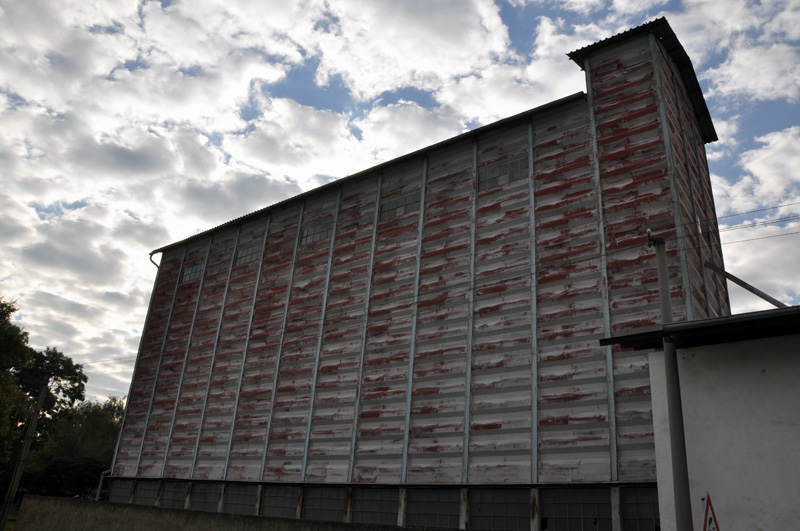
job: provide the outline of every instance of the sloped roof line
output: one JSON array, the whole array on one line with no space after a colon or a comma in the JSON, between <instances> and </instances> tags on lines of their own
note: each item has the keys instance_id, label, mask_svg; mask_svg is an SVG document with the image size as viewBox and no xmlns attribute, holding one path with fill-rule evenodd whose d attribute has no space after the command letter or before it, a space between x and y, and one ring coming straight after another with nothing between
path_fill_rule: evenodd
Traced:
<instances>
[{"instance_id":1,"label":"sloped roof line","mask_svg":"<svg viewBox=\"0 0 800 531\"><path fill-rule=\"evenodd\" d=\"M583 69L584 61L596 50L641 34L652 33L657 39L675 63L686 89L698 122L703 142L708 143L718 140L713 123L691 60L664 16L656 19L571 52L566 55Z\"/></svg>"},{"instance_id":2,"label":"sloped roof line","mask_svg":"<svg viewBox=\"0 0 800 531\"><path fill-rule=\"evenodd\" d=\"M576 101L586 99L586 93L578 92L573 94L486 125L414 151L348 176L337 179L313 189L291 197L190 236L152 251L150 255L161 253L167 250L186 245L196 240L202 239L216 232L258 219L277 209L295 201L299 201L338 186L345 182L376 174L385 168L420 158L430 152L464 140L472 137L481 135L508 124L527 119L532 116L546 112L558 107L568 105Z\"/></svg>"}]
</instances>

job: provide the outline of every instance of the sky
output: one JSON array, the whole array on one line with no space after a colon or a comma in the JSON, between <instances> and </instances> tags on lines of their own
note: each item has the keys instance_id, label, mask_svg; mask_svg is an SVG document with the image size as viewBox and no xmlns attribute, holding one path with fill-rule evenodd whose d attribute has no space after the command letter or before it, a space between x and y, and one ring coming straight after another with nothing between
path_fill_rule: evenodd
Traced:
<instances>
[{"instance_id":1,"label":"sky","mask_svg":"<svg viewBox=\"0 0 800 531\"><path fill-rule=\"evenodd\" d=\"M693 62L720 140L707 146L726 269L789 305L800 304L800 67L800 0L684 0L340 0L260 1L0 0L0 296L21 308L15 317L37 349L52 345L85 366L88 397L126 396L156 271L148 252L242 215L444 139L585 89L584 74L565 53L665 15ZM730 290L733 313L772 307L734 285Z\"/></svg>"}]
</instances>

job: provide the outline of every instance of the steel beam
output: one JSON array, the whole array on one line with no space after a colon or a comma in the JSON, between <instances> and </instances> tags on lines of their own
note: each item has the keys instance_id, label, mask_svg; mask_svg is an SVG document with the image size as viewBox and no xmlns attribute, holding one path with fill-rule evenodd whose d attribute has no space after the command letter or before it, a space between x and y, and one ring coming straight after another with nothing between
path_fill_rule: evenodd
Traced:
<instances>
[{"instance_id":1,"label":"steel beam","mask_svg":"<svg viewBox=\"0 0 800 531\"><path fill-rule=\"evenodd\" d=\"M528 162L529 230L531 261L530 281L531 285L531 315L530 319L531 325L531 482L534 484L538 482L538 365L537 286L536 219L535 200L534 143L533 120L528 122Z\"/></svg>"},{"instance_id":2,"label":"steel beam","mask_svg":"<svg viewBox=\"0 0 800 531\"><path fill-rule=\"evenodd\" d=\"M408 460L408 450L410 434L410 422L412 402L413 375L416 341L416 335L419 294L419 284L421 265L422 242L423 236L428 161L427 156L423 159L422 181L421 188L416 257L416 267L413 291L411 327L409 354L404 434L401 470L401 484L406 484Z\"/></svg>"},{"instance_id":3,"label":"steel beam","mask_svg":"<svg viewBox=\"0 0 800 531\"><path fill-rule=\"evenodd\" d=\"M610 312L610 299L608 284L608 272L607 245L605 234L605 227L602 184L600 177L600 163L598 151L596 121L594 109L594 100L591 77L591 68L590 61L587 56L584 61L584 68L587 87L588 108L590 137L593 168L593 182L597 202L598 234L600 246L601 276L601 291L604 331L604 337L610 337L611 333ZM617 436L614 385L612 346L604 346L605 360L607 400L608 411L607 416L609 434L610 456L610 479L615 482L618 478Z\"/></svg>"},{"instance_id":4,"label":"steel beam","mask_svg":"<svg viewBox=\"0 0 800 531\"><path fill-rule=\"evenodd\" d=\"M305 481L306 472L312 425L318 373L320 361L329 287L331 274L331 269L334 251L339 212L341 207L342 188L338 187L337 204L332 227L326 270L326 276L323 290L323 294L318 331L318 337L316 349L315 363L313 367L310 399L303 454L300 478Z\"/></svg>"},{"instance_id":5,"label":"steel beam","mask_svg":"<svg viewBox=\"0 0 800 531\"><path fill-rule=\"evenodd\" d=\"M277 355L276 356L272 390L266 429L266 434L260 476L263 481L267 460L269 445L269 439L272 423L280 366L286 327L288 319L288 309L291 296L294 273L298 249L302 233L302 225L305 206L305 201L301 203L299 214L297 230L292 257L286 295Z\"/></svg>"},{"instance_id":6,"label":"steel beam","mask_svg":"<svg viewBox=\"0 0 800 531\"><path fill-rule=\"evenodd\" d=\"M367 332L369 319L371 291L378 224L380 217L380 203L382 187L382 173L378 175L378 181L375 202L375 211L368 269L366 277L366 281L363 324L361 338L362 338L360 356L358 368L358 378L356 384L353 425L351 437L350 458L347 478L349 483L353 481L355 458L355 450L357 438L358 421L361 409L361 391L367 340Z\"/></svg>"},{"instance_id":7,"label":"steel beam","mask_svg":"<svg viewBox=\"0 0 800 531\"><path fill-rule=\"evenodd\" d=\"M161 476L164 477L164 473L166 466L172 441L172 437L175 425L176 416L184 381L193 332L199 307L207 271L208 262L212 245L215 237L212 234L207 249L203 267L203 271L198 289L192 320L187 338L182 369L176 394L175 402L164 457Z\"/></svg>"},{"instance_id":8,"label":"steel beam","mask_svg":"<svg viewBox=\"0 0 800 531\"><path fill-rule=\"evenodd\" d=\"M262 240L262 247L259 260L252 300L249 319L245 339L245 343L242 354L242 359L234 402L234 408L232 417L227 449L225 465L223 475L223 480L227 479L228 471L237 416L248 351L250 343L250 338L255 311L264 259L267 240L272 216L267 217L267 221Z\"/></svg>"},{"instance_id":9,"label":"steel beam","mask_svg":"<svg viewBox=\"0 0 800 531\"><path fill-rule=\"evenodd\" d=\"M206 384L206 390L203 402L194 453L189 478L192 479L194 475L199 447L203 432L203 426L205 418L213 371L216 358L221 330L230 283L237 252L239 240L241 232L241 224L237 229L236 235L231 255L226 283L221 303L218 322Z\"/></svg>"},{"instance_id":10,"label":"steel beam","mask_svg":"<svg viewBox=\"0 0 800 531\"><path fill-rule=\"evenodd\" d=\"M138 454L135 474L138 475L145 440L152 410L153 403L167 338L174 309L184 261L188 247L184 247L173 292L173 296L165 328L159 355L159 360L155 375L144 426ZM142 338L140 339L139 356L141 356L144 337L144 332L146 329L149 321L152 304L156 291L156 283L158 276L161 272L160 267L154 285L147 317L142 332ZM119 449L119 441L124 431L125 416L124 415L122 426L119 433L117 447L111 469L113 474L114 467L116 463L117 453ZM130 400L133 383L133 378L132 376L131 385L128 395L128 400ZM134 370L134 378L140 361L137 355L136 367ZM128 408L125 407L125 414L126 416Z\"/></svg>"}]
</instances>

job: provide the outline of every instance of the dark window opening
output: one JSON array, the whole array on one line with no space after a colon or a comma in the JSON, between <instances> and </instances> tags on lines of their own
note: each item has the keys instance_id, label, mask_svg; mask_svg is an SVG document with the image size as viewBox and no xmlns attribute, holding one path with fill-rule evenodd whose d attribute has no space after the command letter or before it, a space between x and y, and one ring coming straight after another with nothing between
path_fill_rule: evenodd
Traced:
<instances>
[{"instance_id":1,"label":"dark window opening","mask_svg":"<svg viewBox=\"0 0 800 531\"><path fill-rule=\"evenodd\" d=\"M182 276L181 282L189 282L197 279L202 277L203 267L200 263L195 265L185 267L183 271Z\"/></svg>"},{"instance_id":2,"label":"dark window opening","mask_svg":"<svg viewBox=\"0 0 800 531\"><path fill-rule=\"evenodd\" d=\"M492 165L478 171L478 192L501 186L505 184L522 180L528 177L528 157L527 155L512 161Z\"/></svg>"},{"instance_id":3,"label":"dark window opening","mask_svg":"<svg viewBox=\"0 0 800 531\"><path fill-rule=\"evenodd\" d=\"M242 265L256 260L259 258L260 252L260 245L251 245L238 250L235 262L236 266Z\"/></svg>"},{"instance_id":4,"label":"dark window opening","mask_svg":"<svg viewBox=\"0 0 800 531\"><path fill-rule=\"evenodd\" d=\"M325 222L319 223L303 229L301 239L301 245L323 240L329 238L332 232L333 224L330 220Z\"/></svg>"},{"instance_id":5,"label":"dark window opening","mask_svg":"<svg viewBox=\"0 0 800 531\"><path fill-rule=\"evenodd\" d=\"M380 221L384 221L413 212L419 211L420 208L421 194L420 190L401 197L381 203L380 208Z\"/></svg>"}]
</instances>

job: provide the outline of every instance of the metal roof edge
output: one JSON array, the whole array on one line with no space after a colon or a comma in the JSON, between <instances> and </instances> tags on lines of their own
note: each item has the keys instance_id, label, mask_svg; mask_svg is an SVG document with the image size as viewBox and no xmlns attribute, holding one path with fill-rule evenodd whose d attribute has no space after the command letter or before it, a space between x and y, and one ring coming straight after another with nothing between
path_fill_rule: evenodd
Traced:
<instances>
[{"instance_id":1,"label":"metal roof edge","mask_svg":"<svg viewBox=\"0 0 800 531\"><path fill-rule=\"evenodd\" d=\"M577 100L586 99L586 92L579 92L547 103L517 114L477 128L406 154L348 176L339 178L320 186L278 202L180 240L153 250L150 254L162 253L167 250L185 245L208 236L212 234L259 218L266 215L273 210L286 205L294 201L301 200L340 185L344 182L358 179L380 171L386 167L402 163L422 156L431 151L445 147L471 137L480 135L513 122L522 120L551 110L558 107L567 105Z\"/></svg>"},{"instance_id":2,"label":"metal roof edge","mask_svg":"<svg viewBox=\"0 0 800 531\"><path fill-rule=\"evenodd\" d=\"M675 62L685 86L688 95L694 109L704 143L710 143L718 140L713 123L691 60L678 39L665 17L661 17L636 27L571 52L566 55L583 69L583 61L594 51L645 33L653 33L667 52Z\"/></svg>"},{"instance_id":3,"label":"metal roof edge","mask_svg":"<svg viewBox=\"0 0 800 531\"><path fill-rule=\"evenodd\" d=\"M664 338L669 338L675 342L679 348L734 342L793 334L800 334L800 305L790 307L772 309L693 321L683 321L664 325L659 329L640 333L601 339L600 344L604 346L611 345L619 345L623 348L645 349L662 347Z\"/></svg>"}]
</instances>

